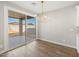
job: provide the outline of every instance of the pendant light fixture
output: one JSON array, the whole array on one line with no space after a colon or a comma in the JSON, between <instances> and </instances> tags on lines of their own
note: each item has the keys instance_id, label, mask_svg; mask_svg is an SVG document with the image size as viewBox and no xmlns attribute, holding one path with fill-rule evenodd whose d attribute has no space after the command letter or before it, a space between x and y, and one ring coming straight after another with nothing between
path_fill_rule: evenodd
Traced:
<instances>
[{"instance_id":1,"label":"pendant light fixture","mask_svg":"<svg viewBox=\"0 0 79 59\"><path fill-rule=\"evenodd\" d=\"M43 5L44 1L41 1L42 7L42 15L45 15L43 14L44 12L44 6Z\"/></svg>"},{"instance_id":2,"label":"pendant light fixture","mask_svg":"<svg viewBox=\"0 0 79 59\"><path fill-rule=\"evenodd\" d=\"M41 1L42 6L42 10L41 17L42 22L46 20L45 19L48 17L46 16L45 16L44 12L45 14L44 6L45 8L44 3L44 1Z\"/></svg>"}]
</instances>

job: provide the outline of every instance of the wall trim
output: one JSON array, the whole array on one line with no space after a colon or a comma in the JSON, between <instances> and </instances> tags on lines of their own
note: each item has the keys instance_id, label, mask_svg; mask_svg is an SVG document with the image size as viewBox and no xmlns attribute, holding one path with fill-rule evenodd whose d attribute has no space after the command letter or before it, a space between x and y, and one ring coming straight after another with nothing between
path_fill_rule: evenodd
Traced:
<instances>
[{"instance_id":1,"label":"wall trim","mask_svg":"<svg viewBox=\"0 0 79 59\"><path fill-rule=\"evenodd\" d=\"M46 41L52 43L53 43L64 46L76 49L76 48L77 47L66 44L61 43L53 41L52 41L42 38L43 39L38 39L41 40Z\"/></svg>"}]
</instances>

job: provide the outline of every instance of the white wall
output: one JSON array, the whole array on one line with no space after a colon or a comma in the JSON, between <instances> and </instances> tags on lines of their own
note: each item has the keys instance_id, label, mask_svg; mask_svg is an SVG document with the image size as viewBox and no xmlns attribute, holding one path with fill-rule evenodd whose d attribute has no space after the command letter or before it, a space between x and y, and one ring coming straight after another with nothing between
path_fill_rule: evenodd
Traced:
<instances>
[{"instance_id":1,"label":"white wall","mask_svg":"<svg viewBox=\"0 0 79 59\"><path fill-rule=\"evenodd\" d=\"M31 16L35 16L36 14L27 9L24 9L24 8L17 5L10 2L4 1L5 2L1 1L0 0L0 4L2 4L2 5L10 7L21 11L25 12L29 15ZM19 12L19 11L18 10L18 12Z\"/></svg>"},{"instance_id":2,"label":"white wall","mask_svg":"<svg viewBox=\"0 0 79 59\"><path fill-rule=\"evenodd\" d=\"M4 17L3 19L4 15L4 11L3 13L4 9L2 6L4 5L0 5L0 51L3 47L4 43L3 44L4 39L3 41L4 37L3 34L4 36L4 31L3 33L4 29L4 24L3 26L4 22L3 24L4 20L3 21Z\"/></svg>"},{"instance_id":3,"label":"white wall","mask_svg":"<svg viewBox=\"0 0 79 59\"><path fill-rule=\"evenodd\" d=\"M43 21L44 22L39 21L41 22L39 25L39 36L40 36L42 40L44 40L59 44L71 47L75 48L76 46L76 37L74 31L74 30L76 26L76 10L75 6L72 6L64 8L54 11L52 11L46 14L47 18L43 20ZM45 23L44 21L45 20Z\"/></svg>"}]
</instances>

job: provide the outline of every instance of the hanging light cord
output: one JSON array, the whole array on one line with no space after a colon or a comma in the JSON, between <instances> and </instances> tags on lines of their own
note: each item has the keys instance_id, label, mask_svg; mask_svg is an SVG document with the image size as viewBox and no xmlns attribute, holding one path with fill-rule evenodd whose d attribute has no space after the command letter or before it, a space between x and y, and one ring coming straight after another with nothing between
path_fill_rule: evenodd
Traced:
<instances>
[{"instance_id":1,"label":"hanging light cord","mask_svg":"<svg viewBox=\"0 0 79 59\"><path fill-rule=\"evenodd\" d=\"M44 6L43 5L44 1L41 1L42 5L42 16L44 11Z\"/></svg>"}]
</instances>

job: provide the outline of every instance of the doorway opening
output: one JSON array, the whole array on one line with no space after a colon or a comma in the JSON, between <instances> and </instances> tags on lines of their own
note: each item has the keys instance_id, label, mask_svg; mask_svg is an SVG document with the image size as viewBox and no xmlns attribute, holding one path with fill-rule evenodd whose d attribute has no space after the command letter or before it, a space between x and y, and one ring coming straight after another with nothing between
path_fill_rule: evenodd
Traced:
<instances>
[{"instance_id":1,"label":"doorway opening","mask_svg":"<svg viewBox=\"0 0 79 59\"><path fill-rule=\"evenodd\" d=\"M25 15L14 11L9 10L8 13L8 35L9 41L8 39L9 43L9 49L15 48L16 47L27 43L27 44L35 40L36 38L36 19L34 17L28 16Z\"/></svg>"}]
</instances>

